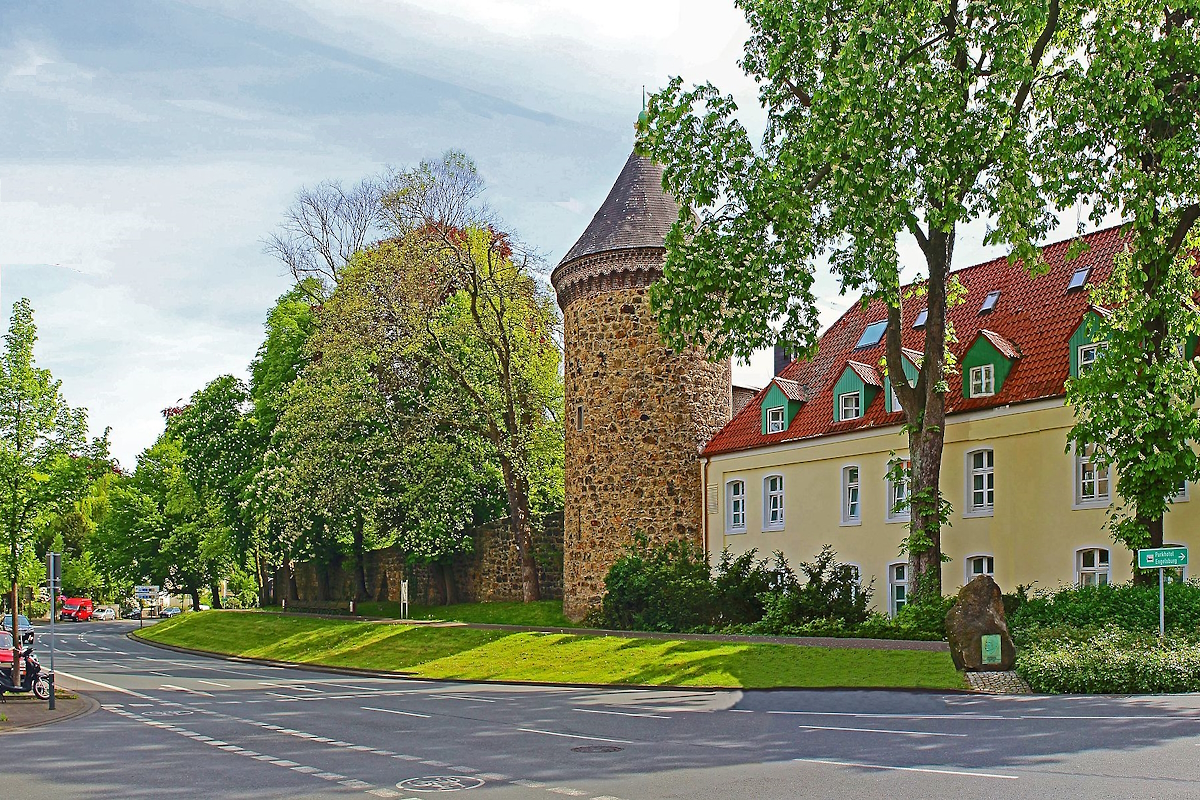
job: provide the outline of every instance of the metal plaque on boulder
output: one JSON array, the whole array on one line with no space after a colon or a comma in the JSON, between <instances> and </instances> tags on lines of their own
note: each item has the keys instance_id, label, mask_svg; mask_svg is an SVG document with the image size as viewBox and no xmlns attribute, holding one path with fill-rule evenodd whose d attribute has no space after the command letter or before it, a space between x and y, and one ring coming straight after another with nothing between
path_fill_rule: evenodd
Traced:
<instances>
[{"instance_id":1,"label":"metal plaque on boulder","mask_svg":"<svg viewBox=\"0 0 1200 800\"><path fill-rule=\"evenodd\" d=\"M1002 643L1000 634L989 634L981 636L982 663L985 665L995 665L1002 663Z\"/></svg>"}]
</instances>

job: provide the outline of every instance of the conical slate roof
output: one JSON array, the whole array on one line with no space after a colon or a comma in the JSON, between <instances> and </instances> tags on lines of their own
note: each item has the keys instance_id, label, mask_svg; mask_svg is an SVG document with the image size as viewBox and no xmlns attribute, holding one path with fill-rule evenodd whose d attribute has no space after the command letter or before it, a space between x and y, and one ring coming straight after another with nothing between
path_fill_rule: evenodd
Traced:
<instances>
[{"instance_id":1,"label":"conical slate roof","mask_svg":"<svg viewBox=\"0 0 1200 800\"><path fill-rule=\"evenodd\" d=\"M649 159L638 155L635 151L630 156L607 197L584 232L562 260L559 266L589 255L616 250L639 248L664 247L667 234L678 217L679 206L662 188L662 168Z\"/></svg>"}]
</instances>

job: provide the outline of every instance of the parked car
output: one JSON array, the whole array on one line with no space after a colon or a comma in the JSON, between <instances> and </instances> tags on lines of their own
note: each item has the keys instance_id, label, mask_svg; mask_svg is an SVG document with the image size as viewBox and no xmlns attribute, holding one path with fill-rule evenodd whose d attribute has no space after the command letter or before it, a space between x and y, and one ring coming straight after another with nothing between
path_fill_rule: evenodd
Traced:
<instances>
[{"instance_id":1,"label":"parked car","mask_svg":"<svg viewBox=\"0 0 1200 800\"><path fill-rule=\"evenodd\" d=\"M135 608L129 609L124 612L123 617L126 619L142 619L142 609L135 607Z\"/></svg>"},{"instance_id":2,"label":"parked car","mask_svg":"<svg viewBox=\"0 0 1200 800\"><path fill-rule=\"evenodd\" d=\"M92 618L96 620L115 620L118 618L116 610L110 606L103 606L95 610Z\"/></svg>"},{"instance_id":3,"label":"parked car","mask_svg":"<svg viewBox=\"0 0 1200 800\"><path fill-rule=\"evenodd\" d=\"M20 632L31 631L33 627L29 619L24 614L18 614L17 617ZM5 614L2 621L0 621L0 629L11 633L12 629L12 615L11 614Z\"/></svg>"},{"instance_id":4,"label":"parked car","mask_svg":"<svg viewBox=\"0 0 1200 800\"><path fill-rule=\"evenodd\" d=\"M93 616L94 610L93 603L90 599L82 598L64 598L63 605L60 614L59 619L65 621L70 620L82 622L88 620Z\"/></svg>"},{"instance_id":5,"label":"parked car","mask_svg":"<svg viewBox=\"0 0 1200 800\"><path fill-rule=\"evenodd\" d=\"M163 618L170 618L183 613L181 608L177 607L167 607L160 610L159 616Z\"/></svg>"}]
</instances>

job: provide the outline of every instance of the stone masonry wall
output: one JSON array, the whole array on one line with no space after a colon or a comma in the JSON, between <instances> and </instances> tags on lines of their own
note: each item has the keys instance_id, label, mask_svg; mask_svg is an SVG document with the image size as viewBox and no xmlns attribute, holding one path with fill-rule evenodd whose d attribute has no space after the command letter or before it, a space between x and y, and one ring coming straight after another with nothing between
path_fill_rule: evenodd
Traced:
<instances>
[{"instance_id":1,"label":"stone masonry wall","mask_svg":"<svg viewBox=\"0 0 1200 800\"><path fill-rule=\"evenodd\" d=\"M499 520L479 527L472 531L473 549L470 555L459 557L452 565L457 602L521 601L522 597L521 573L518 552L506 520ZM368 552L365 565L367 586L372 600L399 601L402 580L409 579L410 603L436 606L444 602L444 582L438 569L428 565L408 565L404 553L396 546ZM563 514L559 512L535 520L535 551L543 599L562 598L563 574ZM353 596L352 562L347 558L340 563L328 567L328 590L323 598L320 589L320 567L312 562L302 562L295 565L298 602L347 601Z\"/></svg>"},{"instance_id":2,"label":"stone masonry wall","mask_svg":"<svg viewBox=\"0 0 1200 800\"><path fill-rule=\"evenodd\" d=\"M699 450L731 417L731 371L729 362L711 363L698 351L675 353L663 347L645 285L575 293L564 310L566 427L565 449L564 612L577 620L599 605L604 591L604 576L637 532L656 542L685 538L700 545L703 505ZM611 253L602 255L606 269L618 268ZM582 429L577 428L582 405Z\"/></svg>"}]
</instances>

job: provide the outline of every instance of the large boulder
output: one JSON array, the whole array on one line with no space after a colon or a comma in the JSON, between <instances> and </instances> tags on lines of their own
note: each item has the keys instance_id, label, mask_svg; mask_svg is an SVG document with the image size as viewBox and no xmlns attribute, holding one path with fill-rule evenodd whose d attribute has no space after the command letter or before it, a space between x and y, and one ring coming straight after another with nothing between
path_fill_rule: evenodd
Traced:
<instances>
[{"instance_id":1,"label":"large boulder","mask_svg":"<svg viewBox=\"0 0 1200 800\"><path fill-rule=\"evenodd\" d=\"M960 590L956 603L946 616L946 629L952 659L957 669L973 672L986 671L1007 671L1013 669L1015 661L1015 649L1007 627L1001 590L991 577L984 575L975 578ZM985 664L983 653L983 636L1000 636L1000 663Z\"/></svg>"}]
</instances>

